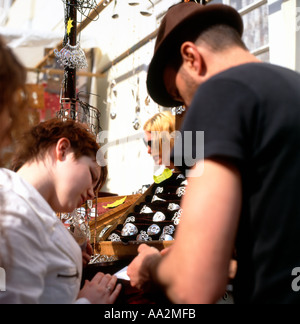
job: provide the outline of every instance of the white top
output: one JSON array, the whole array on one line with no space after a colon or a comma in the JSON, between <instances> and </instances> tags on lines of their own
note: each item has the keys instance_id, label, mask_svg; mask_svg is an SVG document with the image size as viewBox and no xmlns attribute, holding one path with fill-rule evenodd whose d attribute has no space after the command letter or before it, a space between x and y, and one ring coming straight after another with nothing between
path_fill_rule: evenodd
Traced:
<instances>
[{"instance_id":1,"label":"white top","mask_svg":"<svg viewBox=\"0 0 300 324\"><path fill-rule=\"evenodd\" d=\"M0 304L54 304L70 304L75 302L79 292L82 273L82 254L79 246L57 217L54 211L36 189L16 174L8 170L0 169L0 267L4 268L6 273L6 292L0 292ZM77 302L86 303L85 298Z\"/></svg>"}]
</instances>

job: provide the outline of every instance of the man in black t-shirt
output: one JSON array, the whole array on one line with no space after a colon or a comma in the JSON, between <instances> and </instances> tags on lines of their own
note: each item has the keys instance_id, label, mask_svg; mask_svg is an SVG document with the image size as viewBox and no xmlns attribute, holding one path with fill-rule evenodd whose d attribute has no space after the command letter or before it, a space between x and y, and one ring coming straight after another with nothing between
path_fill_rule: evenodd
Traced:
<instances>
[{"instance_id":1,"label":"man in black t-shirt","mask_svg":"<svg viewBox=\"0 0 300 324\"><path fill-rule=\"evenodd\" d=\"M189 186L183 204L184 214L178 230L174 246L167 255L161 256L158 251L144 246L140 247L140 254L129 267L128 272L133 286L142 287L152 280L164 288L171 300L180 303L214 303L221 297L226 287L230 260L235 249L238 262L238 271L235 281L235 299L237 303L300 303L300 274L300 208L298 189L300 181L300 75L287 69L259 62L245 47L241 39L243 29L240 17L232 8L220 5L201 6L194 3L184 3L171 8L164 19L159 32L155 53L149 69L148 88L153 99L166 106L173 106L180 103L189 107L182 128L183 146L175 146L174 160L185 171L185 162L195 156L200 158L190 172ZM198 154L202 149L195 140L199 131L204 132L204 157ZM193 132L193 143L184 142L185 132ZM192 156L186 156L186 152L192 152Z\"/></svg>"}]
</instances>

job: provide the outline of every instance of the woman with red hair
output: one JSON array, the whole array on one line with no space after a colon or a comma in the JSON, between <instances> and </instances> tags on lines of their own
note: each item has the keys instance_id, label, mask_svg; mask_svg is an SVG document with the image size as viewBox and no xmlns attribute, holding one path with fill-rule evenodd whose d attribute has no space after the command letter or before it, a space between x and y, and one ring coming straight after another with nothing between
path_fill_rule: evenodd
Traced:
<instances>
[{"instance_id":1,"label":"woman with red hair","mask_svg":"<svg viewBox=\"0 0 300 324\"><path fill-rule=\"evenodd\" d=\"M0 268L6 272L6 291L0 293L0 304L45 304L54 303L63 304L76 303L113 304L120 293L121 286L117 284L117 278L99 273L91 282L87 282L79 293L82 274L82 253L79 246L57 217L56 212L72 212L75 208L80 206L88 199L93 199L97 190L106 182L107 169L97 164L96 157L99 147L94 138L87 130L86 126L71 120L63 121L54 119L37 125L20 138L14 161L14 169L17 173L0 168ZM18 125L23 118L25 103L25 84L26 72L0 38L0 150L9 143L13 132L18 129Z\"/></svg>"}]
</instances>

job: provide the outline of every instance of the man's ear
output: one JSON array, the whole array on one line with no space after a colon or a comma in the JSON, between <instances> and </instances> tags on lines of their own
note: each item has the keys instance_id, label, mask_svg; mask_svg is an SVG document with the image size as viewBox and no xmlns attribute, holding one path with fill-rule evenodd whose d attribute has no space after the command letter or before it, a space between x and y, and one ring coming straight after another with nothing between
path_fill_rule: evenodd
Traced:
<instances>
[{"instance_id":1,"label":"man's ear","mask_svg":"<svg viewBox=\"0 0 300 324\"><path fill-rule=\"evenodd\" d=\"M186 42L182 44L181 49L181 53L183 60L183 64L193 73L195 73L200 76L201 75L205 74L206 68L204 59L201 53L198 48L194 43L190 42Z\"/></svg>"},{"instance_id":2,"label":"man's ear","mask_svg":"<svg viewBox=\"0 0 300 324\"><path fill-rule=\"evenodd\" d=\"M61 138L57 143L55 148L56 154L57 159L61 161L65 160L67 153L69 153L71 149L71 144L69 140L70 139L65 138Z\"/></svg>"}]
</instances>

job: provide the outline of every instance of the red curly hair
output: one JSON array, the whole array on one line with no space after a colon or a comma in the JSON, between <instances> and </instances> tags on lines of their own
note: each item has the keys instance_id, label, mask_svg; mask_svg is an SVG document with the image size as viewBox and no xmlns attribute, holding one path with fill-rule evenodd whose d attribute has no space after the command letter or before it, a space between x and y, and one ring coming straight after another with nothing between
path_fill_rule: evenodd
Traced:
<instances>
[{"instance_id":1,"label":"red curly hair","mask_svg":"<svg viewBox=\"0 0 300 324\"><path fill-rule=\"evenodd\" d=\"M100 147L95 138L88 130L88 126L69 119L65 121L57 119L53 119L43 122L32 128L19 139L16 153L13 159L13 170L16 172L26 163L36 160L43 160L48 150L62 138L66 138L69 140L76 159L78 159L83 156L87 156L95 159L98 151ZM101 167L101 177L95 189L98 190L105 184L107 176L107 167Z\"/></svg>"}]
</instances>

